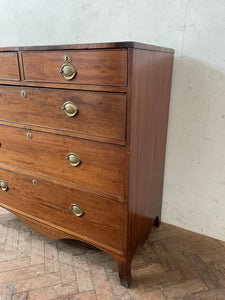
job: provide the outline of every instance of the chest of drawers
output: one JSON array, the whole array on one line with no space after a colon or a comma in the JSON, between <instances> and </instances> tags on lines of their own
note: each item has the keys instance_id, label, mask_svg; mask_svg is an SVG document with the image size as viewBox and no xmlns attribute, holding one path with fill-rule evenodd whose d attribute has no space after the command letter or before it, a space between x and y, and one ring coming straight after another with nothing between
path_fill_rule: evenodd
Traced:
<instances>
[{"instance_id":1,"label":"chest of drawers","mask_svg":"<svg viewBox=\"0 0 225 300\"><path fill-rule=\"evenodd\" d=\"M131 262L135 249L146 241L153 225L158 226L160 222L165 154L169 105L173 60L173 50L134 42L52 46L0 48L0 205L12 212L31 228L41 234L54 239L68 238L77 239L91 244L105 251L117 261L121 285L129 286L131 282Z\"/></svg>"}]
</instances>

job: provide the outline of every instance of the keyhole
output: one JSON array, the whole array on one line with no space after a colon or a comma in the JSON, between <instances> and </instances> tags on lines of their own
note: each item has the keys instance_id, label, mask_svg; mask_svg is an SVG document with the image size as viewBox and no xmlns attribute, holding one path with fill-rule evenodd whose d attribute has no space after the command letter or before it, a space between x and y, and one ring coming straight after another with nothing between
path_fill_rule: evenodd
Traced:
<instances>
[{"instance_id":1,"label":"keyhole","mask_svg":"<svg viewBox=\"0 0 225 300\"><path fill-rule=\"evenodd\" d=\"M64 61L67 62L71 62L71 57L69 55L65 55L64 57Z\"/></svg>"},{"instance_id":2,"label":"keyhole","mask_svg":"<svg viewBox=\"0 0 225 300\"><path fill-rule=\"evenodd\" d=\"M21 97L26 98L27 95L25 91L23 89L21 92Z\"/></svg>"}]
</instances>

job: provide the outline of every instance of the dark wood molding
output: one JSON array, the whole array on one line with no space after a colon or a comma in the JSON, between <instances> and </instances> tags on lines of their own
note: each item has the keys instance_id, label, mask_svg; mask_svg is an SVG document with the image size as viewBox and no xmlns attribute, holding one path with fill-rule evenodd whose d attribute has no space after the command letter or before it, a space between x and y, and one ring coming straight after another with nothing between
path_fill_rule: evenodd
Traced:
<instances>
[{"instance_id":1,"label":"dark wood molding","mask_svg":"<svg viewBox=\"0 0 225 300\"><path fill-rule=\"evenodd\" d=\"M27 46L5 47L0 47L0 52L3 51L36 51L50 50L48 51L57 50L70 50L74 49L74 50L78 49L81 50L102 49L112 49L119 48L117 49L126 48L133 48L147 50L151 51L164 52L174 53L174 49L163 47L146 44L138 42L130 41L126 41L122 42L118 42L96 43L79 44L61 45L47 45L31 46Z\"/></svg>"}]
</instances>

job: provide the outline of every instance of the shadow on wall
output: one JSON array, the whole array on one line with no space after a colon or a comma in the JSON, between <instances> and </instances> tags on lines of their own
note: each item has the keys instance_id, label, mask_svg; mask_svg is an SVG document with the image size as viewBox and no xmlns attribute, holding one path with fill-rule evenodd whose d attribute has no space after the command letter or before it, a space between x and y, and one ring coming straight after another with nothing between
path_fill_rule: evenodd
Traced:
<instances>
[{"instance_id":1,"label":"shadow on wall","mask_svg":"<svg viewBox=\"0 0 225 300\"><path fill-rule=\"evenodd\" d=\"M225 80L225 74L190 57L181 57L175 59L171 100L166 162L164 193L162 219L165 222L221 239L224 239L225 233L225 220L224 216L225 206L224 196L225 192Z\"/></svg>"}]
</instances>

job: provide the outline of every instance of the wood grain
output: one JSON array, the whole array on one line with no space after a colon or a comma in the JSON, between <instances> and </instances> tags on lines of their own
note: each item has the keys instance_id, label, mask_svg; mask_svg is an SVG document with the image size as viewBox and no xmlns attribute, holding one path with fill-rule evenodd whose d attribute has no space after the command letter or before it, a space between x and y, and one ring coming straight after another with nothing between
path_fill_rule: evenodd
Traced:
<instances>
[{"instance_id":1,"label":"wood grain","mask_svg":"<svg viewBox=\"0 0 225 300\"><path fill-rule=\"evenodd\" d=\"M93 195L75 190L63 187L44 180L38 180L38 186L34 185L32 181L35 177L20 175L22 174L4 170L0 168L0 178L4 180L8 186L8 190L4 192L0 190L0 202L18 210L25 212L30 215L47 221L55 225L60 226L97 241L108 245L108 246L122 250L123 246L123 204ZM84 213L82 217L76 217L71 212L69 207L73 204L77 204L83 209Z\"/></svg>"},{"instance_id":2,"label":"wood grain","mask_svg":"<svg viewBox=\"0 0 225 300\"><path fill-rule=\"evenodd\" d=\"M113 85L120 86L127 86L127 50L120 50L112 50L74 51L45 51L41 52L39 51L33 52L31 51L22 53L24 70L25 81L33 81L66 83L85 84ZM77 73L73 80L67 81L61 77L60 72L61 66L65 63L64 58L65 55L70 55L72 60L71 63L76 69Z\"/></svg>"},{"instance_id":3,"label":"wood grain","mask_svg":"<svg viewBox=\"0 0 225 300\"><path fill-rule=\"evenodd\" d=\"M128 85L132 91L129 91L131 99L127 117L130 123L127 127L130 144L126 146L126 155L128 156L129 166L126 170L126 174L127 182L125 195L128 195L128 204L127 249L127 257L123 267L123 274L122 278L130 278L130 261L137 246L145 242L154 224L156 219L160 222L165 158L170 92L172 76L173 55L168 53L154 52L134 49L128 52L132 60L132 67L129 71L128 77L129 79Z\"/></svg>"},{"instance_id":4,"label":"wood grain","mask_svg":"<svg viewBox=\"0 0 225 300\"><path fill-rule=\"evenodd\" d=\"M58 88L74 90L92 91L109 92L122 93L126 93L127 91L127 86L120 86L100 85L94 85L80 84L76 84L71 82L70 84L64 83L50 82L52 83L46 82L36 82L30 81L32 82L26 81L26 82L22 80L21 81L17 81L3 80L0 79L0 84L7 85L20 86L22 89L24 86L31 87L54 88ZM21 72L21 76L23 74L22 70Z\"/></svg>"},{"instance_id":5,"label":"wood grain","mask_svg":"<svg viewBox=\"0 0 225 300\"><path fill-rule=\"evenodd\" d=\"M10 127L2 126L0 133L0 141L1 145L0 150L1 163L52 177L65 181L71 182L77 185L85 186L93 190L98 190L104 192L109 198L112 193L123 198L124 194L124 189L123 185L124 177L124 148L120 146L62 136L31 131L32 136L31 140L26 137L27 130L14 128ZM73 167L68 164L65 157L69 153L75 153L81 158L81 164L77 167Z\"/></svg>"},{"instance_id":6,"label":"wood grain","mask_svg":"<svg viewBox=\"0 0 225 300\"><path fill-rule=\"evenodd\" d=\"M0 103L1 107L0 114L0 120L15 122L38 127L42 127L42 130L47 132L51 129L54 129L65 135L76 136L76 134L92 135L88 139L95 139L95 136L110 138L116 144L118 140L125 141L126 109L126 95L117 93L88 92L52 89L19 87L0 86ZM71 101L77 106L79 111L77 115L73 117L66 116L62 110L62 106L67 101ZM22 98L20 94L22 90L26 92L26 97Z\"/></svg>"},{"instance_id":7,"label":"wood grain","mask_svg":"<svg viewBox=\"0 0 225 300\"><path fill-rule=\"evenodd\" d=\"M0 53L0 80L4 79L11 80L20 80L20 76L19 69L17 53L15 52L2 52L4 53Z\"/></svg>"},{"instance_id":8,"label":"wood grain","mask_svg":"<svg viewBox=\"0 0 225 300\"><path fill-rule=\"evenodd\" d=\"M145 241L153 224L156 217L161 217L162 190L163 186L165 156L170 93L172 75L173 55L169 54L153 52L149 52L141 50L134 50L133 57L132 97L130 139L129 192L129 218L130 222L129 227L129 237L130 249L134 244L137 246Z\"/></svg>"}]
</instances>

